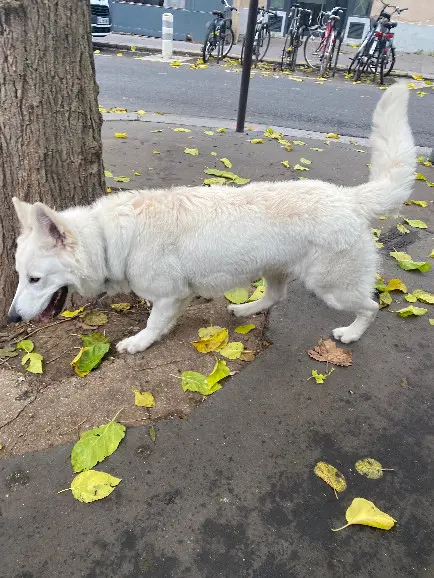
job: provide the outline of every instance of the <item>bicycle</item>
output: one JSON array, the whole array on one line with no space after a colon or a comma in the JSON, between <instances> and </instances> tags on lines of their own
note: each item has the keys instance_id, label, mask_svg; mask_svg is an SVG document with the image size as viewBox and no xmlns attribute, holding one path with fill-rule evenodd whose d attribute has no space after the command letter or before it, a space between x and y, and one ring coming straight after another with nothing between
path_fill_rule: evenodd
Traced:
<instances>
[{"instance_id":1,"label":"bicycle","mask_svg":"<svg viewBox=\"0 0 434 578\"><path fill-rule=\"evenodd\" d=\"M285 65L291 70L295 70L297 58L298 50L300 48L305 31L309 29L312 17L312 10L301 8L300 4L294 4L291 8L287 18L290 22L286 35L281 58L281 69L283 72Z\"/></svg>"},{"instance_id":2,"label":"bicycle","mask_svg":"<svg viewBox=\"0 0 434 578\"><path fill-rule=\"evenodd\" d=\"M314 69L319 69L319 73L321 77L327 76L334 60L333 69L333 75L335 74L339 53L343 38L341 24L343 20L343 15L346 8L338 6L327 12L321 12L318 19L319 25L314 29L310 29L310 33L306 38L304 45L304 54L305 60L308 66Z\"/></svg>"},{"instance_id":3,"label":"bicycle","mask_svg":"<svg viewBox=\"0 0 434 578\"><path fill-rule=\"evenodd\" d=\"M384 78L390 74L396 63L395 50L393 43L394 34L390 31L397 26L398 22L391 22L391 19L395 13L399 15L409 9L387 4L382 0L383 7L379 15L375 18L371 24L370 30L363 40L348 69L348 73L355 71L354 81L358 81L363 73L368 70L374 74L374 82L380 66L380 84L384 84ZM388 7L394 9L391 14L387 12Z\"/></svg>"},{"instance_id":4,"label":"bicycle","mask_svg":"<svg viewBox=\"0 0 434 578\"><path fill-rule=\"evenodd\" d=\"M232 11L238 11L235 7L229 5L227 0L220 0L224 7L224 11L214 10L211 12L215 17L213 21L209 24L202 49L202 54L203 62L206 63L216 50L216 58L218 63L227 56L232 48L234 41L234 34L232 28Z\"/></svg>"},{"instance_id":5,"label":"bicycle","mask_svg":"<svg viewBox=\"0 0 434 578\"><path fill-rule=\"evenodd\" d=\"M255 29L253 48L253 56L255 60L255 65L256 65L263 60L269 48L271 37L270 24L273 20L278 18L277 13L268 10L263 7L259 7L258 10ZM240 62L242 66L244 60L245 38L244 38L241 51Z\"/></svg>"}]
</instances>

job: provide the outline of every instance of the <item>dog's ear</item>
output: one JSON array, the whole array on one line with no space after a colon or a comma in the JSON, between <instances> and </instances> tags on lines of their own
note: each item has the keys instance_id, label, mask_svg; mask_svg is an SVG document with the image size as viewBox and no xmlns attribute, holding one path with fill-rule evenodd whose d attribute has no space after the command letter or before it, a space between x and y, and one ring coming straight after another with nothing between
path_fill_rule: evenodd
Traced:
<instances>
[{"instance_id":1,"label":"dog's ear","mask_svg":"<svg viewBox=\"0 0 434 578\"><path fill-rule=\"evenodd\" d=\"M18 219L19 219L22 231L28 230L32 227L33 211L33 205L26 202L20 201L17 197L13 197L12 200Z\"/></svg>"},{"instance_id":2,"label":"dog's ear","mask_svg":"<svg viewBox=\"0 0 434 578\"><path fill-rule=\"evenodd\" d=\"M33 205L35 212L33 218L37 226L43 235L53 241L57 246L70 247L73 245L73 236L67 228L62 218L58 213L42 203L38 202Z\"/></svg>"}]
</instances>

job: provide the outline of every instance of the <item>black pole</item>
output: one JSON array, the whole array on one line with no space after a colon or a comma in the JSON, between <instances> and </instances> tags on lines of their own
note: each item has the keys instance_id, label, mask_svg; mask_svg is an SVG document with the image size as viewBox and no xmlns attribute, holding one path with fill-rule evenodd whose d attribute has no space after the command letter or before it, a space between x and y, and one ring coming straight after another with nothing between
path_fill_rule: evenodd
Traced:
<instances>
[{"instance_id":1,"label":"black pole","mask_svg":"<svg viewBox=\"0 0 434 578\"><path fill-rule=\"evenodd\" d=\"M244 44L243 65L240 90L236 132L244 132L247 103L249 85L250 79L254 38L259 0L250 0L245 40Z\"/></svg>"}]
</instances>

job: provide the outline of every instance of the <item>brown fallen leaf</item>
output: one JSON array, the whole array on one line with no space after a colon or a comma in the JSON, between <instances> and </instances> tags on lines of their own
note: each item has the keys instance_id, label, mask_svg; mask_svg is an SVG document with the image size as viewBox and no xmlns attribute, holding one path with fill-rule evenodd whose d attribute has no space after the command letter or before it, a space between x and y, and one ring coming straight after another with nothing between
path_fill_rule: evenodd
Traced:
<instances>
[{"instance_id":1,"label":"brown fallen leaf","mask_svg":"<svg viewBox=\"0 0 434 578\"><path fill-rule=\"evenodd\" d=\"M337 347L334 341L330 339L324 340L321 339L318 344L314 349L308 350L308 355L312 358L318 361L323 361L335 365L344 366L348 366L352 365L352 350L344 349Z\"/></svg>"}]
</instances>

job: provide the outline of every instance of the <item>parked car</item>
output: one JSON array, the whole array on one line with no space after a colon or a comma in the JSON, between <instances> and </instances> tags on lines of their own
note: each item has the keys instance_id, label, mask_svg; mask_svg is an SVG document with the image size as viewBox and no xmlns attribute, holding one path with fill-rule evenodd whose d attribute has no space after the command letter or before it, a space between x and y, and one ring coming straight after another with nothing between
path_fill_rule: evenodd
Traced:
<instances>
[{"instance_id":1,"label":"parked car","mask_svg":"<svg viewBox=\"0 0 434 578\"><path fill-rule=\"evenodd\" d=\"M105 36L111 32L112 24L110 9L109 4L109 0L90 0L91 8L92 30L92 37L101 37Z\"/></svg>"}]
</instances>

